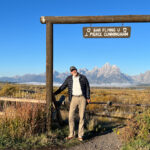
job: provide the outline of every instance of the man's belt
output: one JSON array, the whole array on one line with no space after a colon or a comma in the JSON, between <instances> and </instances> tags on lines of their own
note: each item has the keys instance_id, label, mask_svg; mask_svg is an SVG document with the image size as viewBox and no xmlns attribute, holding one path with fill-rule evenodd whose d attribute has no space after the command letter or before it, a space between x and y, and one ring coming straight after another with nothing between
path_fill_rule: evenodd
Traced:
<instances>
[{"instance_id":1,"label":"man's belt","mask_svg":"<svg viewBox=\"0 0 150 150\"><path fill-rule=\"evenodd\" d=\"M72 95L75 97L80 97L84 95L82 95Z\"/></svg>"}]
</instances>

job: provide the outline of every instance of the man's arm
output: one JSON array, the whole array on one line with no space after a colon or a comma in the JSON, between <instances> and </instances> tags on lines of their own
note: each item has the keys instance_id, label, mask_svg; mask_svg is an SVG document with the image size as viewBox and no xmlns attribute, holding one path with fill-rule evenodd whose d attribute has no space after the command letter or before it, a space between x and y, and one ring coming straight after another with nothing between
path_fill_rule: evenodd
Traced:
<instances>
[{"instance_id":1,"label":"man's arm","mask_svg":"<svg viewBox=\"0 0 150 150\"><path fill-rule=\"evenodd\" d=\"M90 100L90 88L89 83L86 77L85 76L86 84L86 93L87 101L89 104Z\"/></svg>"},{"instance_id":2,"label":"man's arm","mask_svg":"<svg viewBox=\"0 0 150 150\"><path fill-rule=\"evenodd\" d=\"M55 93L54 91L54 95L56 95L62 92L68 85L68 77L64 82L59 88Z\"/></svg>"}]
</instances>

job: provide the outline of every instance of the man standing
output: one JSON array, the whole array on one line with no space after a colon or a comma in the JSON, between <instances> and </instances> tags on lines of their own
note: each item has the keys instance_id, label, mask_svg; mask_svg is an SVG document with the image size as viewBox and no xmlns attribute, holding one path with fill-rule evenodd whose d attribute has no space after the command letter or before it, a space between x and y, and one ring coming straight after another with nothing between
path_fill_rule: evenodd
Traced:
<instances>
[{"instance_id":1,"label":"man standing","mask_svg":"<svg viewBox=\"0 0 150 150\"><path fill-rule=\"evenodd\" d=\"M77 72L77 68L71 65L70 70L71 75L67 77L65 81L54 94L56 95L63 91L67 86L68 88L68 92L70 104L69 115L69 136L65 139L71 139L75 136L74 125L75 127L74 119L75 111L78 106L79 109L79 116L80 118L78 132L78 139L81 141L83 141L84 129L84 115L86 106L87 105L85 104L90 102L90 88L89 83L87 79L84 75L80 74Z\"/></svg>"}]
</instances>

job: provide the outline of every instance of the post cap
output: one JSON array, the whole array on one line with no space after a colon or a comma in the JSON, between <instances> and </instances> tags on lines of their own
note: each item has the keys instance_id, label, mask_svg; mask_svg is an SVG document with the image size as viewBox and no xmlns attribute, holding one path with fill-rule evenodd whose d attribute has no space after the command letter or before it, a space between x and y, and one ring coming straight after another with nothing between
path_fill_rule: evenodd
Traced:
<instances>
[{"instance_id":1,"label":"post cap","mask_svg":"<svg viewBox=\"0 0 150 150\"><path fill-rule=\"evenodd\" d=\"M40 18L40 22L43 24L47 23L46 22L45 16L41 16Z\"/></svg>"}]
</instances>

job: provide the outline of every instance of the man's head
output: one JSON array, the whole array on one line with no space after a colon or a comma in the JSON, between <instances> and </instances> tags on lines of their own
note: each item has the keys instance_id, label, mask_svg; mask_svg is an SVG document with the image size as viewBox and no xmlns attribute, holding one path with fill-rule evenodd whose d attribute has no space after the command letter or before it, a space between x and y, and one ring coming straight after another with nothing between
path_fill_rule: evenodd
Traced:
<instances>
[{"instance_id":1,"label":"man's head","mask_svg":"<svg viewBox=\"0 0 150 150\"><path fill-rule=\"evenodd\" d=\"M74 76L75 76L79 73L77 73L77 68L75 66L71 66L70 69L70 73Z\"/></svg>"}]
</instances>

